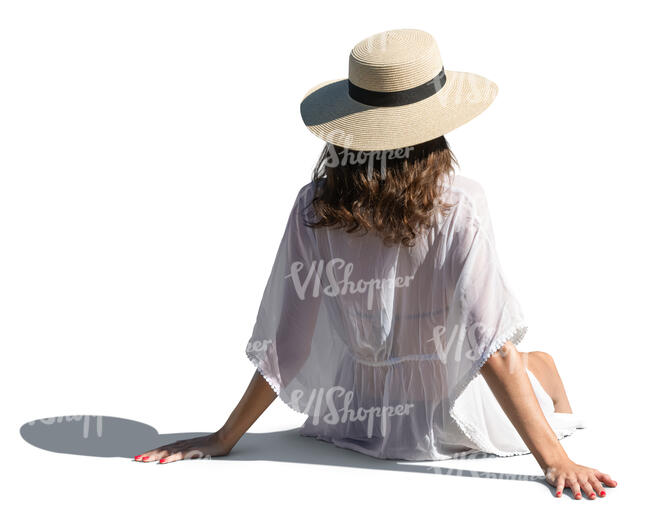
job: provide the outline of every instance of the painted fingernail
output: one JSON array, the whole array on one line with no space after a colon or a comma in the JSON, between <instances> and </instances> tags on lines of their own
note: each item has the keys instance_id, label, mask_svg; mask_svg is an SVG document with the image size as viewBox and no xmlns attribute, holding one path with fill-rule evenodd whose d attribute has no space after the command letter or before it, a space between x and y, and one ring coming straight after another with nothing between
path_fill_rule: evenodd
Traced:
<instances>
[{"instance_id":1,"label":"painted fingernail","mask_svg":"<svg viewBox=\"0 0 650 520\"><path fill-rule=\"evenodd\" d=\"M559 497L560 497L562 493L559 491L557 493L556 491L556 496Z\"/></svg>"},{"instance_id":2,"label":"painted fingernail","mask_svg":"<svg viewBox=\"0 0 650 520\"><path fill-rule=\"evenodd\" d=\"M145 456L147 457L142 457L143 462L144 460L148 460L149 458L149 456Z\"/></svg>"},{"instance_id":3,"label":"painted fingernail","mask_svg":"<svg viewBox=\"0 0 650 520\"><path fill-rule=\"evenodd\" d=\"M606 493L603 489L601 492L600 490L600 495L601 497L606 495Z\"/></svg>"},{"instance_id":4,"label":"painted fingernail","mask_svg":"<svg viewBox=\"0 0 650 520\"><path fill-rule=\"evenodd\" d=\"M163 458L162 460L161 458L159 462L161 463L165 463L166 461L167 460Z\"/></svg>"}]
</instances>

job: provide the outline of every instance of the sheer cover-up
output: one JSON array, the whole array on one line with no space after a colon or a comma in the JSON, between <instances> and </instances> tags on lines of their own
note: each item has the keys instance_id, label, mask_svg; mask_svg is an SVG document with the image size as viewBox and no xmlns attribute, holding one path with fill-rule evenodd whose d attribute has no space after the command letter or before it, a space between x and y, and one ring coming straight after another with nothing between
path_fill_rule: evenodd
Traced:
<instances>
[{"instance_id":1,"label":"sheer cover-up","mask_svg":"<svg viewBox=\"0 0 650 520\"><path fill-rule=\"evenodd\" d=\"M446 216L435 216L433 229L419 237L414 246L386 245L374 230L362 235L332 228L309 228L303 220L313 218L309 208L314 192L313 182L302 187L295 200L261 302L252 335L246 347L246 354L286 405L308 416L299 433L380 458L410 460L442 460L482 452L503 456L530 453L479 372L484 362L508 340L518 345L527 329L522 311L501 271L484 191L477 182L456 174L448 185L443 198L454 205ZM559 439L584 426L577 414L555 413L551 399L531 371L527 369L537 400Z\"/></svg>"}]
</instances>

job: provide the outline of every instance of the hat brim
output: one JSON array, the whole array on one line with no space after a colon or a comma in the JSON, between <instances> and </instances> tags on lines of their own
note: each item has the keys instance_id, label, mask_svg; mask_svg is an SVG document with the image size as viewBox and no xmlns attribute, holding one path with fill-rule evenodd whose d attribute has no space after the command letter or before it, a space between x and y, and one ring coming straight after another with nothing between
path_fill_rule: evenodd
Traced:
<instances>
[{"instance_id":1,"label":"hat brim","mask_svg":"<svg viewBox=\"0 0 650 520\"><path fill-rule=\"evenodd\" d=\"M416 103L391 107L375 107L358 102L348 95L348 78L324 82L311 89L302 100L300 107L303 122L312 133L327 142L353 150L365 150L370 151L387 150L415 145L443 135L473 119L487 108L497 95L498 88L495 83L477 74L445 70L446 83L436 94Z\"/></svg>"}]
</instances>

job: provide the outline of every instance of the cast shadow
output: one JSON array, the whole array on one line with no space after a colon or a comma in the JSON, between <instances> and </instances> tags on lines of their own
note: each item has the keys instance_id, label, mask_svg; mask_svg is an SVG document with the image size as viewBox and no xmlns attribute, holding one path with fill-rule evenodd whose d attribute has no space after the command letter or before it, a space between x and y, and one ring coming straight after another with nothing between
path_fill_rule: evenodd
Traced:
<instances>
[{"instance_id":1,"label":"cast shadow","mask_svg":"<svg viewBox=\"0 0 650 520\"><path fill-rule=\"evenodd\" d=\"M58 453L100 457L118 457L132 460L135 455L178 440L207 434L210 432L189 432L161 434L152 426L136 421L117 417L82 415L46 418L25 423L20 429L21 436L28 443L40 449ZM542 476L480 471L410 463L406 461L378 459L313 438L300 435L297 429L264 433L246 433L227 457L217 457L212 459L225 462L240 461L268 461L287 462L417 473L439 474L452 476L538 482L553 491ZM481 453L458 459L496 458L492 455Z\"/></svg>"}]
</instances>

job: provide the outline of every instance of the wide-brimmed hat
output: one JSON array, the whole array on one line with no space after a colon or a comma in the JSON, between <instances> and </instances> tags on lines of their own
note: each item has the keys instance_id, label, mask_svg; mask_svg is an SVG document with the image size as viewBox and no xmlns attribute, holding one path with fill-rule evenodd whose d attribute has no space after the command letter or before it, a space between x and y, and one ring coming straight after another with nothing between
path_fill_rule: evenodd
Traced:
<instances>
[{"instance_id":1,"label":"wide-brimmed hat","mask_svg":"<svg viewBox=\"0 0 650 520\"><path fill-rule=\"evenodd\" d=\"M436 41L428 32L414 29L403 29L382 32L365 39L354 46L349 57L349 78L327 81L316 86L305 95L300 107L302 119L310 131L327 142L353 150L389 150L418 144L441 136L471 120L487 108L495 98L499 87L493 82L474 73L450 71L444 68Z\"/></svg>"}]
</instances>

